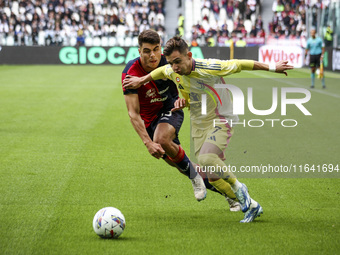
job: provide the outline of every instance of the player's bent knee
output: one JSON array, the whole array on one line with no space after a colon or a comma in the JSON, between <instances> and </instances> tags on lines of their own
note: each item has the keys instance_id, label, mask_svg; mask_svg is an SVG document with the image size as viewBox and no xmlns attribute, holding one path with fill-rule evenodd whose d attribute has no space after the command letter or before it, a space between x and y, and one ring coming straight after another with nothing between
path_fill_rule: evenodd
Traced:
<instances>
[{"instance_id":1,"label":"player's bent knee","mask_svg":"<svg viewBox=\"0 0 340 255\"><path fill-rule=\"evenodd\" d=\"M167 148L171 146L171 144L172 140L170 138L166 137L156 137L155 139L154 137L154 142L159 144L163 147L161 148Z\"/></svg>"},{"instance_id":2,"label":"player's bent knee","mask_svg":"<svg viewBox=\"0 0 340 255\"><path fill-rule=\"evenodd\" d=\"M209 153L207 154L200 154L198 157L198 162L200 166L214 166L219 159L219 158L217 154Z\"/></svg>"}]
</instances>

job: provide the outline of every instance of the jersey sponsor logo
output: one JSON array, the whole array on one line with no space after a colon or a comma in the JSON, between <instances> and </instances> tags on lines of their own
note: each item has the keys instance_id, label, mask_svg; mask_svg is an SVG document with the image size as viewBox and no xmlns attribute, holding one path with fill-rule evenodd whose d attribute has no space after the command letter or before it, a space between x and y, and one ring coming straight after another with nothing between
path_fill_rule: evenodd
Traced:
<instances>
[{"instance_id":1,"label":"jersey sponsor logo","mask_svg":"<svg viewBox=\"0 0 340 255\"><path fill-rule=\"evenodd\" d=\"M178 77L176 77L176 81L179 82L180 82L180 78Z\"/></svg>"},{"instance_id":2,"label":"jersey sponsor logo","mask_svg":"<svg viewBox=\"0 0 340 255\"><path fill-rule=\"evenodd\" d=\"M166 92L169 88L168 86L167 88L166 88L163 90L158 93L161 94L162 94Z\"/></svg>"},{"instance_id":3,"label":"jersey sponsor logo","mask_svg":"<svg viewBox=\"0 0 340 255\"><path fill-rule=\"evenodd\" d=\"M146 93L146 97L151 97L152 98L156 97L156 89L154 88L149 89Z\"/></svg>"},{"instance_id":4,"label":"jersey sponsor logo","mask_svg":"<svg viewBox=\"0 0 340 255\"><path fill-rule=\"evenodd\" d=\"M154 98L150 100L150 103L158 102L162 102L168 99L167 95L166 97L162 98Z\"/></svg>"},{"instance_id":5,"label":"jersey sponsor logo","mask_svg":"<svg viewBox=\"0 0 340 255\"><path fill-rule=\"evenodd\" d=\"M184 87L180 84L178 85L179 89L184 90Z\"/></svg>"}]
</instances>

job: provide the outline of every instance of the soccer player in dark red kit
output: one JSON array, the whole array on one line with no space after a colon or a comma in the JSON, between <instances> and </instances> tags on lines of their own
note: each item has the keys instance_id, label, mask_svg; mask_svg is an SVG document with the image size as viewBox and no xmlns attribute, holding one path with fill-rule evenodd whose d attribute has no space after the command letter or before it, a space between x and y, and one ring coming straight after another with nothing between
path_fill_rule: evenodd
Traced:
<instances>
[{"instance_id":1,"label":"soccer player in dark red kit","mask_svg":"<svg viewBox=\"0 0 340 255\"><path fill-rule=\"evenodd\" d=\"M147 83L137 89L127 89L123 88L124 95L131 123L152 156L158 159L162 158L170 165L176 167L191 180L193 186L196 199L201 202L206 196L206 190L203 179L197 172L182 148L178 139L178 133L182 124L184 117L183 111L171 111L174 106L174 102L178 99L178 92L175 84L169 80L160 80ZM130 61L126 66L122 74L122 82L126 77L133 76L141 77L156 69L156 68L168 64L165 58L161 53L160 36L154 30L144 30L138 37L140 57ZM239 210L239 203L229 199L228 201L233 211ZM217 189L221 193L227 197L227 195L223 190L223 186L221 190ZM207 187L216 190L206 181ZM229 195L234 199L234 194Z\"/></svg>"}]
</instances>

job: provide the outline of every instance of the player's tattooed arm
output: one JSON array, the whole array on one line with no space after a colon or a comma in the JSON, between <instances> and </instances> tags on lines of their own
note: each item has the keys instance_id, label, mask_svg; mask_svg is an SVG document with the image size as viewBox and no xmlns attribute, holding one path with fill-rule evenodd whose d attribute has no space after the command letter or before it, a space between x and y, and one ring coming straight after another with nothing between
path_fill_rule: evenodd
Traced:
<instances>
[{"instance_id":1,"label":"player's tattooed arm","mask_svg":"<svg viewBox=\"0 0 340 255\"><path fill-rule=\"evenodd\" d=\"M151 74L149 74L142 77L138 77L129 75L126 76L123 82L123 87L126 89L138 89L138 88L152 80Z\"/></svg>"}]
</instances>

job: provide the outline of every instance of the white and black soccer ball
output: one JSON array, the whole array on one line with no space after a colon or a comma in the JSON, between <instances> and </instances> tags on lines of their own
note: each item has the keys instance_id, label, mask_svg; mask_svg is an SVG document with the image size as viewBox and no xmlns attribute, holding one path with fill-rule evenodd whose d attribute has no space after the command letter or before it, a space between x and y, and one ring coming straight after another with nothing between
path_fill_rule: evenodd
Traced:
<instances>
[{"instance_id":1,"label":"white and black soccer ball","mask_svg":"<svg viewBox=\"0 0 340 255\"><path fill-rule=\"evenodd\" d=\"M118 238L123 232L125 228L125 218L121 211L116 208L112 207L105 207L98 211L94 217L93 222L93 228L97 235L98 235L103 238Z\"/></svg>"}]
</instances>

